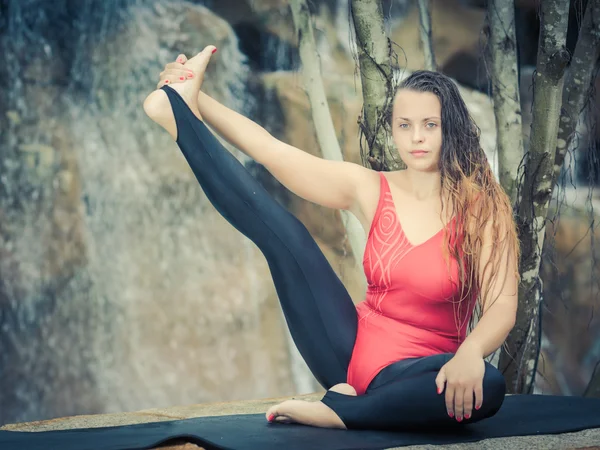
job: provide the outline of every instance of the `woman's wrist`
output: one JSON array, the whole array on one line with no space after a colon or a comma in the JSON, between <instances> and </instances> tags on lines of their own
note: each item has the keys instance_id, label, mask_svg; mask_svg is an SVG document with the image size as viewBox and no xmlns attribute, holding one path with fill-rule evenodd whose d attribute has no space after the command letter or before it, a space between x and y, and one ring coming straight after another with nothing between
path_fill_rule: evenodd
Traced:
<instances>
[{"instance_id":1,"label":"woman's wrist","mask_svg":"<svg viewBox=\"0 0 600 450\"><path fill-rule=\"evenodd\" d=\"M457 353L466 354L479 357L483 359L485 356L483 348L477 342L472 340L466 339L460 346L457 351Z\"/></svg>"}]
</instances>

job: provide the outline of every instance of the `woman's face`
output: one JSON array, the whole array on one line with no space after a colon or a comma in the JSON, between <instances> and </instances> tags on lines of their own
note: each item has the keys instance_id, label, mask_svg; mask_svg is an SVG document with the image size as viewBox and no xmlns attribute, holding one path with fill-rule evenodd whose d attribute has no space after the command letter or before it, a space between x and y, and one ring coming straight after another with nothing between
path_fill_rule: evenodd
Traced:
<instances>
[{"instance_id":1,"label":"woman's face","mask_svg":"<svg viewBox=\"0 0 600 450\"><path fill-rule=\"evenodd\" d=\"M393 138L401 158L409 169L421 171L439 171L438 165L441 153L442 140L441 119L441 103L435 94L427 92L420 92L404 89L400 89L397 93L394 101L393 110L392 128Z\"/></svg>"}]
</instances>

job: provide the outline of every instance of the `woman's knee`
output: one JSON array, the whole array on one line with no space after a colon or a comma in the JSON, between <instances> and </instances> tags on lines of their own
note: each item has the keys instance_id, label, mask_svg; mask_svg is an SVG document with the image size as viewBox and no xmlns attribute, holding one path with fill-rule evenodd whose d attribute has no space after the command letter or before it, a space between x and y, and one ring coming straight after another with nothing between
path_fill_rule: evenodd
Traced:
<instances>
[{"instance_id":1,"label":"woman's knee","mask_svg":"<svg viewBox=\"0 0 600 450\"><path fill-rule=\"evenodd\" d=\"M358 395L354 387L349 384L345 383L339 383L330 388L329 390L332 391L342 394L347 395L354 396Z\"/></svg>"},{"instance_id":2,"label":"woman's knee","mask_svg":"<svg viewBox=\"0 0 600 450\"><path fill-rule=\"evenodd\" d=\"M483 383L483 394L484 398L483 400L484 406L486 403L490 410L490 414L494 414L499 409L503 402L506 392L506 380L500 371L492 365L487 362L485 364L485 373Z\"/></svg>"}]
</instances>

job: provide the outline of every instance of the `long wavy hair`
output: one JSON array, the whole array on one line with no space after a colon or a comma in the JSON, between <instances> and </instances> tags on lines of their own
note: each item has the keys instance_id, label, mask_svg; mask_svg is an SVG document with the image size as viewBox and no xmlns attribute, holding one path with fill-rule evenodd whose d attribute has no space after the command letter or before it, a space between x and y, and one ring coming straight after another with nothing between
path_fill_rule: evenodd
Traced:
<instances>
[{"instance_id":1,"label":"long wavy hair","mask_svg":"<svg viewBox=\"0 0 600 450\"><path fill-rule=\"evenodd\" d=\"M469 314L472 327L474 317L481 318L481 313L488 302L494 302L499 295L498 283L503 283L507 276L515 275L520 280L518 268L520 249L512 206L509 198L500 184L496 181L487 158L480 144L480 130L470 115L455 83L448 77L440 73L424 70L413 73L402 81L398 89L406 89L419 92L430 92L437 96L441 104L442 145L439 166L441 178L442 214L446 207L453 208L450 217L455 217L455 227L446 227L444 242L445 255L448 265L450 255L457 261L459 268L460 301L479 299L480 308L477 314ZM491 232L493 244L491 255L483 268L481 259L484 230ZM516 268L516 274L501 269L502 258L507 253ZM457 325L462 328L464 318L457 317ZM491 295L492 291L498 291L497 295ZM505 277L500 278L499 273L504 273Z\"/></svg>"}]
</instances>

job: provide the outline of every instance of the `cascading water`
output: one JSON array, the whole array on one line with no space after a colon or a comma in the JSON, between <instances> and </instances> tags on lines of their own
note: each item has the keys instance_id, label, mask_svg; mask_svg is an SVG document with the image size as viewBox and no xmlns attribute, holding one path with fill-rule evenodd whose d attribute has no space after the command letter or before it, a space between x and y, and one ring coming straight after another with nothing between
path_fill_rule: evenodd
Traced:
<instances>
[{"instance_id":1,"label":"cascading water","mask_svg":"<svg viewBox=\"0 0 600 450\"><path fill-rule=\"evenodd\" d=\"M135 1L87 2L63 1L60 5L31 1L2 3L2 76L8 83L0 98L3 109L1 142L0 259L0 424L69 415L121 411L208 401L279 395L294 391L290 379L285 346L275 345L282 332L267 301L275 295L263 257L252 243L236 231L212 209L176 146L166 133L144 116L141 106L145 96L154 88L160 69L180 51L189 54L217 41L220 53L207 72L206 90L225 104L243 113L252 107L244 89L249 72L231 28L204 8L181 2L149 4Z\"/></svg>"}]
</instances>

